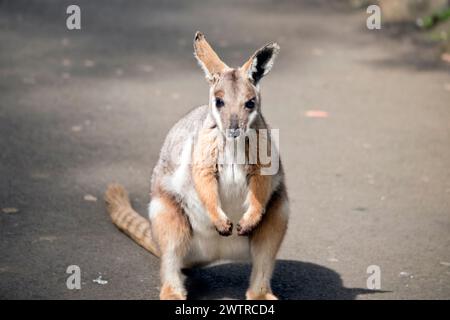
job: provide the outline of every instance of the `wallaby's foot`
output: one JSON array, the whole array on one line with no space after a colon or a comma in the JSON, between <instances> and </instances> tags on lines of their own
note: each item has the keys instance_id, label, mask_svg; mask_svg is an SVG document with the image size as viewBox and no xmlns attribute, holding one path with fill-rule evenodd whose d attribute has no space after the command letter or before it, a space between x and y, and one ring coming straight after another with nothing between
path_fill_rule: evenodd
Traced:
<instances>
[{"instance_id":1,"label":"wallaby's foot","mask_svg":"<svg viewBox=\"0 0 450 320\"><path fill-rule=\"evenodd\" d=\"M228 219L220 219L222 220L215 221L215 223L214 224L217 231L221 236L230 236L232 233L233 226L232 222Z\"/></svg>"},{"instance_id":2,"label":"wallaby's foot","mask_svg":"<svg viewBox=\"0 0 450 320\"><path fill-rule=\"evenodd\" d=\"M162 286L160 293L160 299L163 300L186 300L186 292L183 290L177 290L172 287L172 286L166 284Z\"/></svg>"},{"instance_id":3,"label":"wallaby's foot","mask_svg":"<svg viewBox=\"0 0 450 320\"><path fill-rule=\"evenodd\" d=\"M238 235L243 236L249 235L256 227L259 223L261 220L261 215L250 215L249 217L245 217L248 215L244 215L244 216L239 222L236 228L237 229Z\"/></svg>"},{"instance_id":4,"label":"wallaby's foot","mask_svg":"<svg viewBox=\"0 0 450 320\"><path fill-rule=\"evenodd\" d=\"M260 293L256 293L250 289L246 291L246 299L249 300L278 300L278 299L275 295L270 292Z\"/></svg>"}]
</instances>

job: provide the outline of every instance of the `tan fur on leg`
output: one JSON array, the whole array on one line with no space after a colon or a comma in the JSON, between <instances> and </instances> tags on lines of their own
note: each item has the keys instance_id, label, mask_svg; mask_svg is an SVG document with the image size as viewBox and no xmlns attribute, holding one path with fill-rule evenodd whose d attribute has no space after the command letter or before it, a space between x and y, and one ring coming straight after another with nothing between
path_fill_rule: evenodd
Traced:
<instances>
[{"instance_id":1,"label":"tan fur on leg","mask_svg":"<svg viewBox=\"0 0 450 320\"><path fill-rule=\"evenodd\" d=\"M255 293L251 290L249 289L246 293L246 299L249 300L278 300L278 298L274 295L271 293L265 292L267 293Z\"/></svg>"},{"instance_id":2,"label":"tan fur on leg","mask_svg":"<svg viewBox=\"0 0 450 320\"><path fill-rule=\"evenodd\" d=\"M186 295L185 293L181 293L178 291L174 289L169 285L168 284L164 284L161 288L160 295L160 300L186 300Z\"/></svg>"},{"instance_id":3,"label":"tan fur on leg","mask_svg":"<svg viewBox=\"0 0 450 320\"><path fill-rule=\"evenodd\" d=\"M272 293L270 283L276 257L278 251L287 229L288 214L287 197L284 191L274 193L267 206L267 210L261 222L251 235L252 270L250 284L249 288L246 294L247 299L271 299L276 298Z\"/></svg>"},{"instance_id":4,"label":"tan fur on leg","mask_svg":"<svg viewBox=\"0 0 450 320\"><path fill-rule=\"evenodd\" d=\"M152 230L159 245L161 253L161 277L162 285L160 295L160 299L186 299L186 294L181 273L182 261L187 252L191 238L191 229L188 220L183 211L175 201L169 195L162 193L158 193L157 198L161 205L160 212L155 213L152 223Z\"/></svg>"},{"instance_id":5,"label":"tan fur on leg","mask_svg":"<svg viewBox=\"0 0 450 320\"><path fill-rule=\"evenodd\" d=\"M262 217L264 213L264 209L267 202L270 194L271 180L271 176L264 176L257 174L255 174L250 177L249 184L249 190L246 202L247 202L249 206L247 211L239 222L237 229L239 235L246 235L250 233L260 222Z\"/></svg>"}]
</instances>

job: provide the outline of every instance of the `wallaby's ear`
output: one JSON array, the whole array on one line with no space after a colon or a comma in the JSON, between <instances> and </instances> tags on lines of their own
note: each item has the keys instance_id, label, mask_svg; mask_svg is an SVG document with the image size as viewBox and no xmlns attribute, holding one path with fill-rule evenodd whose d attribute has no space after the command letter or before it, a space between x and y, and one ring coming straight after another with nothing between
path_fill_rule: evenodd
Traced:
<instances>
[{"instance_id":1,"label":"wallaby's ear","mask_svg":"<svg viewBox=\"0 0 450 320\"><path fill-rule=\"evenodd\" d=\"M264 76L270 71L273 65L275 59L279 52L280 48L278 44L273 42L266 45L255 52L252 56L241 68L244 72L246 72L250 80L256 85L260 80Z\"/></svg>"},{"instance_id":2,"label":"wallaby's ear","mask_svg":"<svg viewBox=\"0 0 450 320\"><path fill-rule=\"evenodd\" d=\"M223 62L221 60L206 40L205 36L201 32L197 31L195 35L194 42L195 57L196 57L200 65L205 73L206 78L210 81L213 81L215 77L224 71L228 66Z\"/></svg>"}]
</instances>

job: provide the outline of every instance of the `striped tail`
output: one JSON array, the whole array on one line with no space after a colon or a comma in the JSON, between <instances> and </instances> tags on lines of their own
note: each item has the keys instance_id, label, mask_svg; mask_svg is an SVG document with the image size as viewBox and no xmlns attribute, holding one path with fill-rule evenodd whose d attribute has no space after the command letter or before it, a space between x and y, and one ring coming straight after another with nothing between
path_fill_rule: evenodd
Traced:
<instances>
[{"instance_id":1,"label":"striped tail","mask_svg":"<svg viewBox=\"0 0 450 320\"><path fill-rule=\"evenodd\" d=\"M107 210L114 224L121 230L129 236L140 245L159 258L159 251L152 238L150 221L137 213L131 206L128 195L124 188L118 184L112 184L108 186L105 195L105 201L107 206Z\"/></svg>"}]
</instances>

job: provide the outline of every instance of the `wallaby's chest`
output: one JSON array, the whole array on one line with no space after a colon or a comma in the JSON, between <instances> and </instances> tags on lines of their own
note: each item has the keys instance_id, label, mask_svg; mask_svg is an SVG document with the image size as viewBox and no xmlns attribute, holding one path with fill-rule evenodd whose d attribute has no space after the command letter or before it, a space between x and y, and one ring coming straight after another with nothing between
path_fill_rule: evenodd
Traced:
<instances>
[{"instance_id":1,"label":"wallaby's chest","mask_svg":"<svg viewBox=\"0 0 450 320\"><path fill-rule=\"evenodd\" d=\"M220 199L222 208L233 222L237 223L245 211L245 202L248 190L247 179L247 175L244 165L232 164L218 166L218 182Z\"/></svg>"},{"instance_id":2,"label":"wallaby's chest","mask_svg":"<svg viewBox=\"0 0 450 320\"><path fill-rule=\"evenodd\" d=\"M249 258L249 242L247 237L240 237L235 233L229 237L220 236L216 231L210 228L211 232L201 233L194 233L191 251L191 255L188 256L189 259L210 262L218 260L245 260ZM224 165L218 167L218 188L221 208L227 215L230 220L236 225L242 217L246 208L245 204L247 188L246 174L242 165Z\"/></svg>"}]
</instances>

